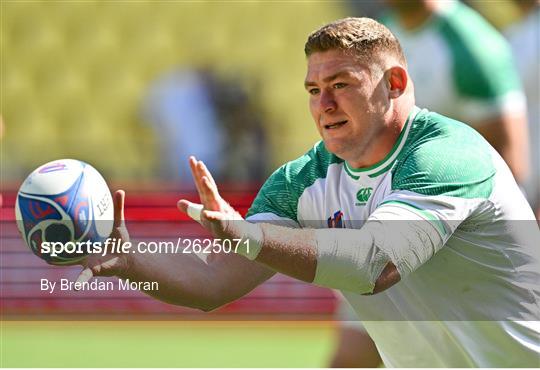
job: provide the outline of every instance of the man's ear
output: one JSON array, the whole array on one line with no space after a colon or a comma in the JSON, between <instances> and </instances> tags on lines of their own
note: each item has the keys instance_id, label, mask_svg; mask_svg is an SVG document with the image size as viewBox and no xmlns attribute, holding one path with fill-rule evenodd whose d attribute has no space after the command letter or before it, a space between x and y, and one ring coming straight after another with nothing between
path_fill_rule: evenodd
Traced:
<instances>
[{"instance_id":1,"label":"man's ear","mask_svg":"<svg viewBox=\"0 0 540 370\"><path fill-rule=\"evenodd\" d=\"M392 99L398 98L400 96L405 92L408 82L408 77L407 73L405 69L399 66L395 66L386 71L387 75L387 80L389 83L389 97Z\"/></svg>"}]
</instances>

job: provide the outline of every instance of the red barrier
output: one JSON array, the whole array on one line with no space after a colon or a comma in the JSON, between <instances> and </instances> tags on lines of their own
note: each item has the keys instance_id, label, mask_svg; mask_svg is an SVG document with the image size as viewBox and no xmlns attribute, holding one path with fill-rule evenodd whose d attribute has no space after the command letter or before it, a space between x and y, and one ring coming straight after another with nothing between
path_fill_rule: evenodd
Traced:
<instances>
[{"instance_id":1,"label":"red barrier","mask_svg":"<svg viewBox=\"0 0 540 370\"><path fill-rule=\"evenodd\" d=\"M3 194L3 205L0 211L0 221L1 246L0 253L1 297L0 308L3 318L35 318L49 316L80 319L81 315L100 318L107 317L159 317L202 318L218 316L223 319L241 319L255 315L278 319L282 319L293 316L297 319L329 318L335 307L335 298L330 290L306 284L278 274L246 296L220 309L209 316L198 311L162 303L138 291L57 291L50 293L41 290L40 281L44 279L57 282L64 278L72 282L81 270L80 266L62 267L50 266L32 254L21 238L15 225L14 208L16 192L12 191ZM134 240L150 240L154 238L174 240L179 237L186 238L208 238L208 234L202 227L176 210L176 200L183 198L197 201L196 194L187 192L136 192L130 191L126 200L126 216L131 235ZM243 216L256 195L255 191L236 191L232 189L222 194ZM117 285L117 278L98 278L102 281L110 281Z\"/></svg>"}]
</instances>

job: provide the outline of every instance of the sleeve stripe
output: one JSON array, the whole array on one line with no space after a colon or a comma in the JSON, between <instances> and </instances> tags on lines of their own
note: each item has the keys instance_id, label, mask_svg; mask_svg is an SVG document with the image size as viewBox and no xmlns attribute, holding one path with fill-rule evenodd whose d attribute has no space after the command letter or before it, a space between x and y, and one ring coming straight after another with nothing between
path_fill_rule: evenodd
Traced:
<instances>
[{"instance_id":1,"label":"sleeve stripe","mask_svg":"<svg viewBox=\"0 0 540 370\"><path fill-rule=\"evenodd\" d=\"M381 203L380 206L387 205L393 205L405 208L413 212L419 216L427 221L430 221L435 227L439 233L444 240L444 236L448 234L445 227L443 222L441 220L431 213L412 204L402 201L395 200L391 200Z\"/></svg>"}]
</instances>

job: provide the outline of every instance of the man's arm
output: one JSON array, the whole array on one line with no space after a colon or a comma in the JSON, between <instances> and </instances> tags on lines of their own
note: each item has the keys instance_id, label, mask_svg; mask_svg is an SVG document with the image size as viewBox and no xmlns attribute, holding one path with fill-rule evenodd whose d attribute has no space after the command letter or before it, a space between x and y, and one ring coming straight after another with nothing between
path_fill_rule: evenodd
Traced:
<instances>
[{"instance_id":1,"label":"man's arm","mask_svg":"<svg viewBox=\"0 0 540 370\"><path fill-rule=\"evenodd\" d=\"M300 230L267 224L255 225L261 228L264 235L264 243L255 261L267 266L286 275L311 283L315 281L317 270L318 257L320 257L318 250L325 246L316 245L321 242L317 237L316 231L312 229ZM373 290L366 294L376 294L392 286L400 280L400 275L393 263L389 261L384 264L384 268L376 278ZM326 237L341 240L343 249L350 247L354 239L362 240L363 236L369 230L346 230L344 236L344 230L330 229L317 231L319 234L324 233ZM366 244L357 246L367 249L373 247ZM338 285L332 288L343 288Z\"/></svg>"},{"instance_id":2,"label":"man's arm","mask_svg":"<svg viewBox=\"0 0 540 370\"><path fill-rule=\"evenodd\" d=\"M158 290L145 292L160 300L173 304L180 305L210 311L243 296L268 279L276 273L264 266L248 260L240 255L230 254L209 254L206 261L193 254L109 254L105 256L93 255L86 258L84 262L84 268L76 281L81 282L89 281L93 276L115 276L137 282L156 281L160 285ZM124 219L124 208L125 192L117 191L114 195L114 228L110 237L125 242L129 242L129 236Z\"/></svg>"},{"instance_id":3,"label":"man's arm","mask_svg":"<svg viewBox=\"0 0 540 370\"><path fill-rule=\"evenodd\" d=\"M248 260L241 256L233 254L210 254L206 261L193 254L176 254L172 255L158 254L128 255L127 269L118 274L119 277L133 281L157 281L159 285L159 290L144 292L156 298L168 303L210 311L242 297L271 277L275 272L261 265Z\"/></svg>"},{"instance_id":4,"label":"man's arm","mask_svg":"<svg viewBox=\"0 0 540 370\"><path fill-rule=\"evenodd\" d=\"M379 222L374 221L360 230L295 229L271 224L254 224L247 222L229 205L220 196L216 184L202 162L194 162L194 177L201 199L210 204L220 204L219 210L201 209L201 206L182 199L178 204L179 209L197 220L217 238L224 239L244 239L249 241L250 247L238 252L251 259L276 271L301 280L333 288L349 290L364 294L373 294L388 288L400 280L400 274L387 252L379 248L385 231L379 227ZM397 248L406 249L419 240L408 238L406 246L396 245Z\"/></svg>"},{"instance_id":5,"label":"man's arm","mask_svg":"<svg viewBox=\"0 0 540 370\"><path fill-rule=\"evenodd\" d=\"M506 162L511 170L518 184L522 184L527 177L529 168L528 159L529 148L528 147L528 131L524 109L520 110L513 110L515 111L502 112L496 117L479 122L474 126L482 136L496 149Z\"/></svg>"}]
</instances>

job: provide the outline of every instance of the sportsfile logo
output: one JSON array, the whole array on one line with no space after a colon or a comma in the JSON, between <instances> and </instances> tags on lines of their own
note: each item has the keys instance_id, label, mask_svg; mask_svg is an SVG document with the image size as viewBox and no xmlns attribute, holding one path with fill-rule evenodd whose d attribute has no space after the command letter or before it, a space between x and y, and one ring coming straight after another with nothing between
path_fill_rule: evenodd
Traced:
<instances>
[{"instance_id":1,"label":"sportsfile logo","mask_svg":"<svg viewBox=\"0 0 540 370\"><path fill-rule=\"evenodd\" d=\"M355 203L356 206L361 206L366 204L370 197L373 191L373 188L369 187L365 188L362 188L357 192L356 197L358 202Z\"/></svg>"}]
</instances>

